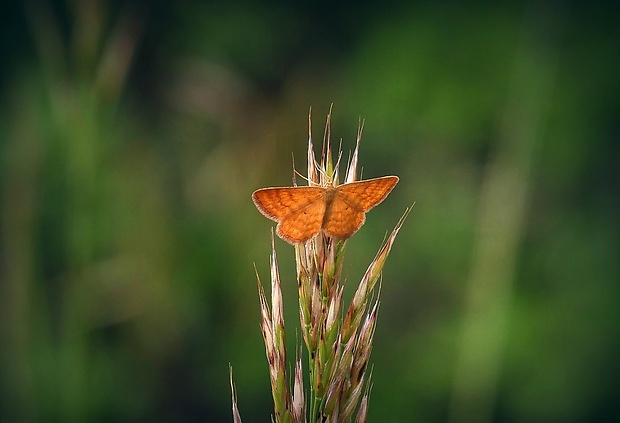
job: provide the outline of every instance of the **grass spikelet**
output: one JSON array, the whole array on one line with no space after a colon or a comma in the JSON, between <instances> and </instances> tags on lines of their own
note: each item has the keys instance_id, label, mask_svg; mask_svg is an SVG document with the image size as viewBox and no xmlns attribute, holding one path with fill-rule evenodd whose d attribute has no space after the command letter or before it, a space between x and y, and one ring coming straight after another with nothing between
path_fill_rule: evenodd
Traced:
<instances>
[{"instance_id":1,"label":"grass spikelet","mask_svg":"<svg viewBox=\"0 0 620 423\"><path fill-rule=\"evenodd\" d=\"M345 309L343 302L344 282L341 278L347 239L330 236L328 230L321 230L309 239L295 243L296 232L290 231L290 225L283 229L279 226L286 217L280 217L270 211L267 202L273 198L283 204L291 201L287 189L265 189L257 191L260 198L254 202L266 216L279 222L277 234L295 247L296 273L301 337L307 361L307 391L304 390L304 375L302 358L295 360L293 380L288 380L286 369L286 355L281 284L272 232L271 275L271 302L267 300L263 287L257 274L261 316L261 325L269 367L274 407L273 419L276 423L285 422L305 423L332 422L336 423L365 422L367 417L370 389L369 363L379 307L379 290L377 286L382 270L396 237L411 209L407 209L370 264L357 287L351 301ZM320 160L315 158L311 132L311 116L309 116L308 159L307 186L330 189L339 186L338 170L343 151L339 148L335 165L332 159L330 111L326 123ZM345 184L355 183L357 179L357 167L363 122L360 122L355 148L345 173ZM387 193L399 178L386 176ZM233 414L236 409L236 397L233 389ZM304 208L291 213L305 214ZM324 208L328 214L329 202ZM359 194L363 196L368 194L364 191Z\"/></svg>"}]
</instances>

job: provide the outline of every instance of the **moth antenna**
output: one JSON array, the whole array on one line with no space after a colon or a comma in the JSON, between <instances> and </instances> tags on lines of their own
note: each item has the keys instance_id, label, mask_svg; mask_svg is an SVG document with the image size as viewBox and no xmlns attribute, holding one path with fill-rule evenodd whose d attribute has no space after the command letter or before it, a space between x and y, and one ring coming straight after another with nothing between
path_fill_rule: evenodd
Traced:
<instances>
[{"instance_id":1,"label":"moth antenna","mask_svg":"<svg viewBox=\"0 0 620 423\"><path fill-rule=\"evenodd\" d=\"M310 179L294 169L294 171L295 175L300 177L301 179L305 180L308 184L309 186L313 185L311 183L312 181ZM298 185L293 185L296 186Z\"/></svg>"},{"instance_id":2,"label":"moth antenna","mask_svg":"<svg viewBox=\"0 0 620 423\"><path fill-rule=\"evenodd\" d=\"M320 167L318 169L320 176L321 183L322 182L321 186L325 185L322 183L324 182L328 181L328 176L326 171Z\"/></svg>"},{"instance_id":3,"label":"moth antenna","mask_svg":"<svg viewBox=\"0 0 620 423\"><path fill-rule=\"evenodd\" d=\"M293 186L297 186L296 178L296 174L298 174L301 176L296 170L295 166L294 153L291 152L292 160L292 171L293 169L292 182Z\"/></svg>"},{"instance_id":4,"label":"moth antenna","mask_svg":"<svg viewBox=\"0 0 620 423\"><path fill-rule=\"evenodd\" d=\"M339 182L339 169L342 156L342 137L339 144L338 155L336 163L334 166L334 170L331 181L332 185L337 186Z\"/></svg>"}]
</instances>

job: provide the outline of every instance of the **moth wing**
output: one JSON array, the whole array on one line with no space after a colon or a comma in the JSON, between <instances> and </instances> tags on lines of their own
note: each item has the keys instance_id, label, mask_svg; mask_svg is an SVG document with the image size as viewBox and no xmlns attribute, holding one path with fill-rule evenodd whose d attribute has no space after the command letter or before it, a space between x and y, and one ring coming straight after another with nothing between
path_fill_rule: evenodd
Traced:
<instances>
[{"instance_id":1,"label":"moth wing","mask_svg":"<svg viewBox=\"0 0 620 423\"><path fill-rule=\"evenodd\" d=\"M330 236L343 239L352 236L365 223L365 213L383 201L395 186L399 179L396 175L383 177L350 183L338 186L329 210L327 212L323 227L324 231Z\"/></svg>"},{"instance_id":2,"label":"moth wing","mask_svg":"<svg viewBox=\"0 0 620 423\"><path fill-rule=\"evenodd\" d=\"M323 222L323 231L329 236L341 239L345 239L353 235L363 224L365 220L365 214L363 210L355 204L347 202L344 197L336 193Z\"/></svg>"},{"instance_id":3,"label":"moth wing","mask_svg":"<svg viewBox=\"0 0 620 423\"><path fill-rule=\"evenodd\" d=\"M309 205L319 200L324 200L323 188L317 187L285 187L281 188L266 188L255 191L252 195L253 202L259 211L266 217L277 222L303 209Z\"/></svg>"},{"instance_id":4,"label":"moth wing","mask_svg":"<svg viewBox=\"0 0 620 423\"><path fill-rule=\"evenodd\" d=\"M320 196L312 202L290 214L281 220L277 226L276 233L284 240L292 244L304 242L318 234L321 229L325 213L326 205L324 197Z\"/></svg>"},{"instance_id":5,"label":"moth wing","mask_svg":"<svg viewBox=\"0 0 620 423\"><path fill-rule=\"evenodd\" d=\"M325 211L325 188L319 187L287 187L285 188L266 188L255 191L252 196L254 202L259 211L268 218L278 222L276 232L279 237L292 244L303 242L309 239L320 231Z\"/></svg>"},{"instance_id":6,"label":"moth wing","mask_svg":"<svg viewBox=\"0 0 620 423\"><path fill-rule=\"evenodd\" d=\"M345 184L337 187L337 197L342 198L345 202L366 212L381 203L388 195L400 179L396 176L386 176L382 177Z\"/></svg>"}]
</instances>

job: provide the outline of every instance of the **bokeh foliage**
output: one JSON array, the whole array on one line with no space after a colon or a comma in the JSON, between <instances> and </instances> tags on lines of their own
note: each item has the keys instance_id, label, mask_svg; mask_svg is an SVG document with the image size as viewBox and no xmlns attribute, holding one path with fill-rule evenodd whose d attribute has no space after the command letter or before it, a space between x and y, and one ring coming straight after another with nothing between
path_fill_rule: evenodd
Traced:
<instances>
[{"instance_id":1,"label":"bokeh foliage","mask_svg":"<svg viewBox=\"0 0 620 423\"><path fill-rule=\"evenodd\" d=\"M314 139L319 140L329 104L333 102L332 138L352 150L360 114L366 121L360 153L365 178L396 173L402 180L387 201L369 214L365 227L348 242L346 275L358 281L384 236L409 204L418 202L386 263L375 347L370 421L571 421L615 421L620 415L617 398L620 342L620 222L618 115L620 94L618 6L575 2L542 5L521 3L387 2L366 5L355 2L110 2L94 0L83 2L13 2L0 17L0 202L0 421L231 421L227 363L233 364L241 413L246 423L267 421L271 408L268 373L259 327L259 307L252 262L267 275L270 225L254 208L249 195L258 187L290 184L292 152L298 169L304 169L308 107L313 106ZM289 329L297 320L293 254L290 245L277 244Z\"/></svg>"}]
</instances>

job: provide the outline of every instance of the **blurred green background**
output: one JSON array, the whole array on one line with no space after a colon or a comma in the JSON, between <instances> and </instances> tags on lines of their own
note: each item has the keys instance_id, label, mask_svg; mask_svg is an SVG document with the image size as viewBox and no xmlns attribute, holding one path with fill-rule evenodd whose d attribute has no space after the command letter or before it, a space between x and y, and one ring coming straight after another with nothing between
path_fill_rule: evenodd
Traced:
<instances>
[{"instance_id":1,"label":"blurred green background","mask_svg":"<svg viewBox=\"0 0 620 423\"><path fill-rule=\"evenodd\" d=\"M254 189L291 183L291 153L297 168L305 174L308 109L312 106L315 143L320 145L326 113L333 101L332 138L347 151L353 149L359 116L366 120L359 158L366 178L394 174L402 179L387 201L369 214L365 227L349 241L344 270L350 292L406 206L418 202L397 240L384 272L381 307L372 359L374 366L369 422L612 422L620 418L620 206L619 185L620 7L602 2L411 2L392 0L381 2L194 1L112 2L94 0L5 3L0 19L0 314L0 422L231 422L228 365L232 365L243 422L267 422L272 409L267 363L259 327L259 304L253 265L267 282L271 223L257 212L249 196ZM298 337L293 248L277 239L291 349Z\"/></svg>"}]
</instances>

